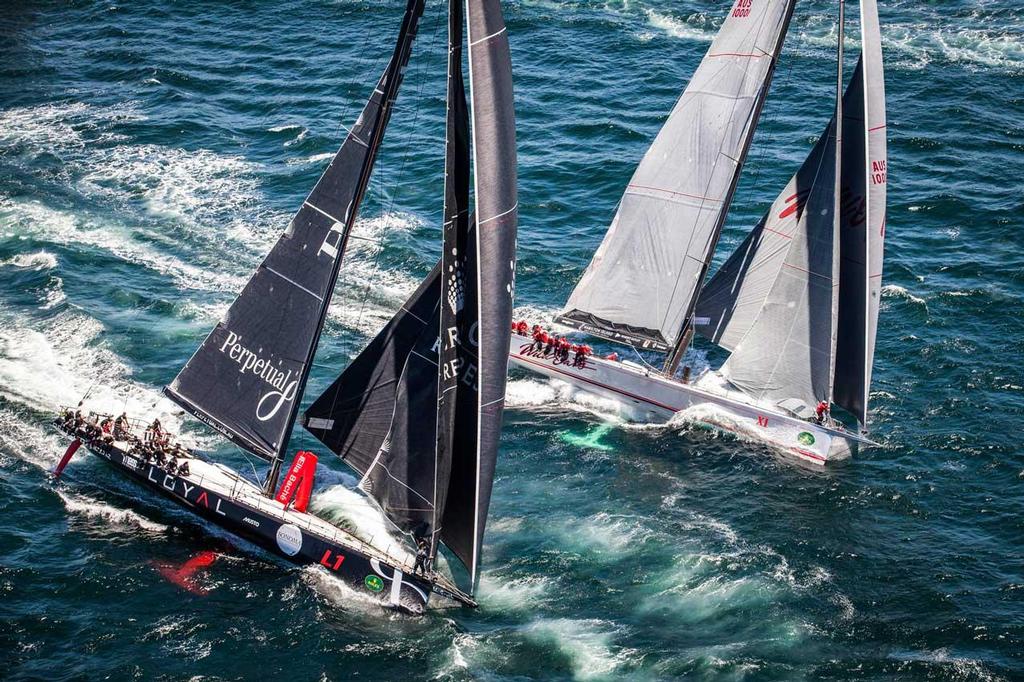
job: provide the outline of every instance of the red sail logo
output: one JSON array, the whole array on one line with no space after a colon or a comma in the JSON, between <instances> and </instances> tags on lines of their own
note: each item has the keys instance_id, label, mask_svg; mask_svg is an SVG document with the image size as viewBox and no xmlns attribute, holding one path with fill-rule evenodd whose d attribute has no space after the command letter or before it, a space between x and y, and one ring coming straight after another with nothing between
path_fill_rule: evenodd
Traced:
<instances>
[{"instance_id":1,"label":"red sail logo","mask_svg":"<svg viewBox=\"0 0 1024 682\"><path fill-rule=\"evenodd\" d=\"M811 189L806 189L792 195L785 200L786 206L778 216L779 219L785 219L798 212L801 214Z\"/></svg>"}]
</instances>

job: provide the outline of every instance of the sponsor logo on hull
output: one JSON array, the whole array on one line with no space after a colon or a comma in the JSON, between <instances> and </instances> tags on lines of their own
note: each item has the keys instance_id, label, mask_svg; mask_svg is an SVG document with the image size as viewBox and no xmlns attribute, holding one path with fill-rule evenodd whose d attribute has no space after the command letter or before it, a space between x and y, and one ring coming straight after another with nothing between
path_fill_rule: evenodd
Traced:
<instances>
[{"instance_id":1,"label":"sponsor logo on hull","mask_svg":"<svg viewBox=\"0 0 1024 682\"><path fill-rule=\"evenodd\" d=\"M279 548L282 552L288 556L296 556L301 550L303 542L302 532L298 527L289 523L281 525L276 534L276 541Z\"/></svg>"}]
</instances>

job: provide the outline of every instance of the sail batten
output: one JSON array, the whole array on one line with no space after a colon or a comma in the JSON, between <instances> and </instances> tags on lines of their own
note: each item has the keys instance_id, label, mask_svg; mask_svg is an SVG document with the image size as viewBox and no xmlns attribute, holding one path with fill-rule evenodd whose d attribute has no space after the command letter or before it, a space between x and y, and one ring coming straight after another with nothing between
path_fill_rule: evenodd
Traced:
<instances>
[{"instance_id":1,"label":"sail batten","mask_svg":"<svg viewBox=\"0 0 1024 682\"><path fill-rule=\"evenodd\" d=\"M793 9L793 0L770 0L753 4L737 0L702 62L631 179L606 236L557 320L588 332L648 348L667 350L675 345L691 312L713 253L755 129Z\"/></svg>"}]
</instances>

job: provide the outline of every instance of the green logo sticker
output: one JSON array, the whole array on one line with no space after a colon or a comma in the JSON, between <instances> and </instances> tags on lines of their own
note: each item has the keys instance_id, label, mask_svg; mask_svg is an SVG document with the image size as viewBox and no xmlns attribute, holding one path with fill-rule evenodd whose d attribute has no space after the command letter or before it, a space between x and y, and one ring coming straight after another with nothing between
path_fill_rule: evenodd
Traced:
<instances>
[{"instance_id":1,"label":"green logo sticker","mask_svg":"<svg viewBox=\"0 0 1024 682\"><path fill-rule=\"evenodd\" d=\"M367 575L364 580L365 587L374 592L381 592L384 588L384 583L382 579L375 575Z\"/></svg>"},{"instance_id":2,"label":"green logo sticker","mask_svg":"<svg viewBox=\"0 0 1024 682\"><path fill-rule=\"evenodd\" d=\"M814 445L815 441L814 435L809 432L804 431L798 434L798 441L805 446L809 446Z\"/></svg>"}]
</instances>

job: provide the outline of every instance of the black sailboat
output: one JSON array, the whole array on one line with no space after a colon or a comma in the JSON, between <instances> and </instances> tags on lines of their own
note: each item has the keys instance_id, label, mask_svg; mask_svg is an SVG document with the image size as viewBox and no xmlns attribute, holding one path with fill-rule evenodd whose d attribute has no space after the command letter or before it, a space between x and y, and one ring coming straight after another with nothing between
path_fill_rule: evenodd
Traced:
<instances>
[{"instance_id":1,"label":"black sailboat","mask_svg":"<svg viewBox=\"0 0 1024 682\"><path fill-rule=\"evenodd\" d=\"M471 585L464 591L436 571L414 572L407 549L370 544L308 512L299 490L309 491L316 457L300 451L279 490L280 474L348 242L411 54L425 0L409 0L392 57L342 147L229 310L164 392L169 398L240 447L270 463L263 486L251 484L226 466L192 458L189 472L171 471L138 452L146 447L126 431L105 437L72 418L64 422L67 430L88 435L88 447L143 482L212 521L293 562L319 564L388 605L419 613L433 592L471 606L494 471L503 406L514 289L516 221L516 167L510 55L499 0L450 0L443 240L443 258L396 315L306 412L301 423L362 476L360 486L398 529L429 548L429 568L443 543L468 570ZM463 23L467 32L470 96L467 103L463 75Z\"/></svg>"}]
</instances>

